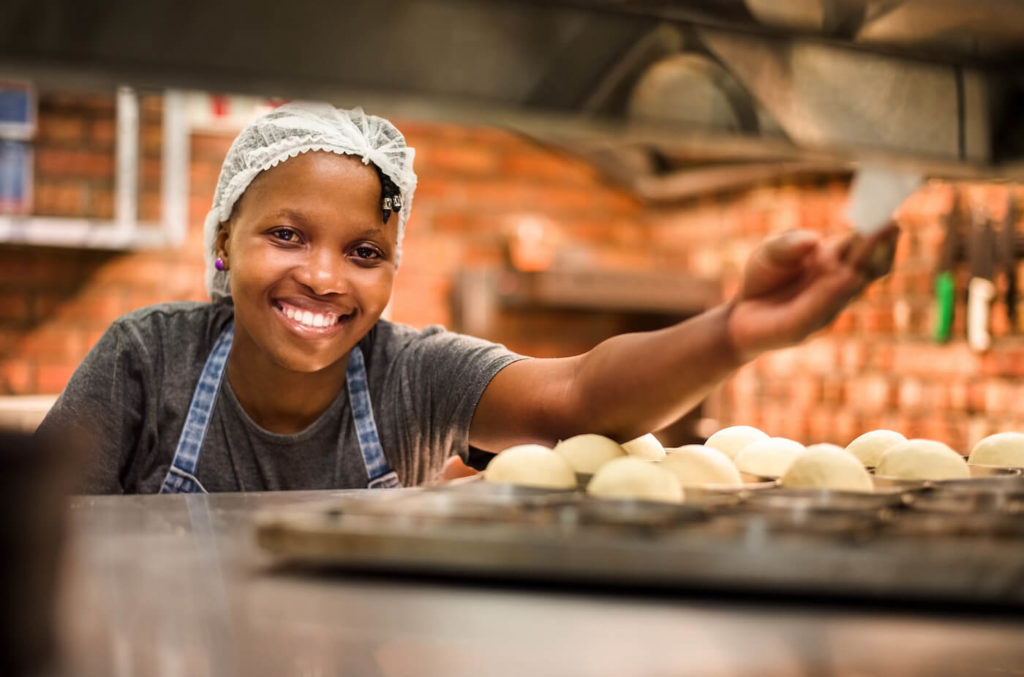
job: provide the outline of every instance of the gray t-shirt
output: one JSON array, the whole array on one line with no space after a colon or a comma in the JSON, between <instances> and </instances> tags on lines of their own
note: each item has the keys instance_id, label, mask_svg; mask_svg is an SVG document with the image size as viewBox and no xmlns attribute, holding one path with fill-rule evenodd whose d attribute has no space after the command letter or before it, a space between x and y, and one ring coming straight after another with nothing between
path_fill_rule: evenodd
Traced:
<instances>
[{"instance_id":1,"label":"gray t-shirt","mask_svg":"<svg viewBox=\"0 0 1024 677\"><path fill-rule=\"evenodd\" d=\"M39 429L44 436L85 426L93 436L96 454L88 463L80 490L84 493L157 493L172 461L195 387L216 339L233 316L232 304L183 302L156 305L130 313L116 321L86 356ZM421 331L381 319L359 344L364 354L373 413L387 461L405 487L432 480L447 457L456 454L467 457L469 425L483 390L499 370L522 357L490 342L432 327ZM358 443L346 387L341 386L337 398L317 420L300 433L281 435L265 430L250 420L224 377L209 424L196 475L208 492L367 487L368 478Z\"/></svg>"}]
</instances>

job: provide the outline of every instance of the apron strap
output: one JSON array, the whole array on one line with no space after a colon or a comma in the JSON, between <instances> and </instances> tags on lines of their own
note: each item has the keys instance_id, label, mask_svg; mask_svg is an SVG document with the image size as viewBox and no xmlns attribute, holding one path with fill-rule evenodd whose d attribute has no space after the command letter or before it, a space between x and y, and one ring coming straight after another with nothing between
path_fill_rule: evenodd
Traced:
<instances>
[{"instance_id":1,"label":"apron strap","mask_svg":"<svg viewBox=\"0 0 1024 677\"><path fill-rule=\"evenodd\" d=\"M369 480L368 488L396 488L402 486L397 475L388 464L380 442L371 404L364 358L361 350L357 344L350 352L346 380L358 441Z\"/></svg>"},{"instance_id":2,"label":"apron strap","mask_svg":"<svg viewBox=\"0 0 1024 677\"><path fill-rule=\"evenodd\" d=\"M171 466L160 489L160 493L207 493L195 475L204 438L219 390L233 338L233 323L229 323L218 338L210 354L207 359L192 399Z\"/></svg>"},{"instance_id":3,"label":"apron strap","mask_svg":"<svg viewBox=\"0 0 1024 677\"><path fill-rule=\"evenodd\" d=\"M217 340L206 362L195 390L172 462L159 493L207 493L195 475L209 421L218 395L233 337L233 323L229 323ZM397 475L388 464L380 442L370 400L364 357L359 347L355 345L350 353L347 371L347 386L359 445L369 480L368 488L395 488L402 487Z\"/></svg>"}]
</instances>

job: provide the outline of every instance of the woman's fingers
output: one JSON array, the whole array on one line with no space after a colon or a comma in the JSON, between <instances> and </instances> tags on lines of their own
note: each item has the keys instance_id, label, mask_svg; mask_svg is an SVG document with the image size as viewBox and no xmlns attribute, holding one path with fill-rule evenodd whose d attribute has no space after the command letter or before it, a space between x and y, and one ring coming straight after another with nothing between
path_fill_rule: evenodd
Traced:
<instances>
[{"instance_id":1,"label":"woman's fingers","mask_svg":"<svg viewBox=\"0 0 1024 677\"><path fill-rule=\"evenodd\" d=\"M758 248L751 257L745 269L741 297L748 298L760 296L774 291L796 279L803 270L803 264L809 254L819 246L820 236L811 231L801 230L793 230L767 239Z\"/></svg>"},{"instance_id":2,"label":"woman's fingers","mask_svg":"<svg viewBox=\"0 0 1024 677\"><path fill-rule=\"evenodd\" d=\"M857 235L852 236L847 242L847 247L840 255L840 260L852 266L869 281L882 277L890 271L894 260L896 246L900 231L896 223L890 223L880 231L868 237Z\"/></svg>"}]
</instances>

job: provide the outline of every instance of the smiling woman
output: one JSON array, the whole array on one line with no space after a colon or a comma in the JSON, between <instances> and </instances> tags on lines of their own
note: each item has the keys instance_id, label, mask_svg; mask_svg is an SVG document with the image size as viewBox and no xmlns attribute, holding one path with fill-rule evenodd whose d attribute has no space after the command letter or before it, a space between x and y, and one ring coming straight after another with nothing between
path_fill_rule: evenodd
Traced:
<instances>
[{"instance_id":1,"label":"smiling woman","mask_svg":"<svg viewBox=\"0 0 1024 677\"><path fill-rule=\"evenodd\" d=\"M581 433L599 433L623 443L677 420L738 366L766 350L796 343L829 322L876 275L879 250L891 258L896 232L893 227L870 237L823 242L810 232L791 232L767 241L752 257L736 299L666 330L618 336L575 358L527 359L498 345L433 326L421 331L382 319L400 263L402 239L416 186L412 152L399 132L386 120L321 104L289 104L263 116L241 132L225 159L205 227L208 303L168 303L138 310L117 320L83 361L38 431L45 437L84 429L96 449L80 489L87 492L182 492L408 486L432 480L450 455L468 456L470 447L497 452L517 444L552 444Z\"/></svg>"},{"instance_id":2,"label":"smiling woman","mask_svg":"<svg viewBox=\"0 0 1024 677\"><path fill-rule=\"evenodd\" d=\"M143 309L118 320L85 359L40 429L44 435L87 424L98 450L81 490L89 492L177 492L359 487L415 484L430 479L450 454L467 449L470 421L482 390L499 369L520 358L498 346L433 327L420 332L379 319L390 297L416 180L412 170L413 153L397 130L385 120L324 105L291 103L255 121L239 135L226 157L206 224L207 286L213 303L170 303Z\"/></svg>"},{"instance_id":3,"label":"smiling woman","mask_svg":"<svg viewBox=\"0 0 1024 677\"><path fill-rule=\"evenodd\" d=\"M227 366L229 379L245 409L253 413L276 408L283 394L287 402L301 402L308 412L299 412L293 426L301 429L325 409L344 380L347 354L378 320L392 293L397 245L397 218L382 223L380 204L381 185L376 173L357 158L311 151L258 175L236 206L231 218L220 226L215 246L225 271L230 271L230 287L235 309L235 338ZM274 406L268 407L261 400L267 397L266 383L274 383ZM297 432L289 429L279 430L256 414L255 421L276 432Z\"/></svg>"}]
</instances>

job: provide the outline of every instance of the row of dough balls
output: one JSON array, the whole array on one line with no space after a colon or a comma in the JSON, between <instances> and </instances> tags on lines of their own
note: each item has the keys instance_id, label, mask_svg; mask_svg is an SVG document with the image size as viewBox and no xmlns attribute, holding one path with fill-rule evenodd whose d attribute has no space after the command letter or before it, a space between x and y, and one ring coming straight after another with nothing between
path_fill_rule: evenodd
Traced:
<instances>
[{"instance_id":1,"label":"row of dough balls","mask_svg":"<svg viewBox=\"0 0 1024 677\"><path fill-rule=\"evenodd\" d=\"M682 502L686 487L742 485L741 472L760 477L779 478L782 486L797 488L820 488L870 492L875 487L867 468L874 466L878 475L902 479L929 480L969 478L968 463L1009 467L1024 467L1024 433L1002 433L983 439L975 448L968 461L940 441L909 439L894 431L876 430L858 437L845 448L831 444L804 445L786 438L772 437L751 426L731 426L712 435L704 445L687 445L666 450L652 434L621 444L597 434L578 435L558 443L553 449L537 444L520 445L504 450L491 461L483 475L486 481L556 489L574 489L577 485L577 475L592 475L585 491L596 496L675 502Z\"/></svg>"},{"instance_id":2,"label":"row of dough balls","mask_svg":"<svg viewBox=\"0 0 1024 677\"><path fill-rule=\"evenodd\" d=\"M684 486L714 484L741 485L741 477L735 466L725 454L708 446L693 445L666 450L654 436L649 434L623 444L598 434L582 434L559 442L553 449L537 444L518 445L504 450L491 460L484 473L486 481L556 489L574 489L577 485L577 475L591 476L586 488L587 494L613 498L638 499L678 503L684 499Z\"/></svg>"},{"instance_id":3,"label":"row of dough balls","mask_svg":"<svg viewBox=\"0 0 1024 677\"><path fill-rule=\"evenodd\" d=\"M874 430L859 436L844 448L830 444L816 444L806 448L790 439L769 437L766 433L749 426L735 426L718 431L705 443L721 450L734 459L740 470L752 474L773 477L785 477L786 473L812 465L806 451L815 450L819 462L829 466L829 459L835 459L836 473L841 473L840 467L853 468L848 459L851 455L864 469L873 468L877 476L901 479L924 480L960 479L970 477L970 465L1010 468L1024 468L1024 434L1016 432L997 433L979 441L966 459L942 442L924 439L909 439L893 430Z\"/></svg>"}]
</instances>

